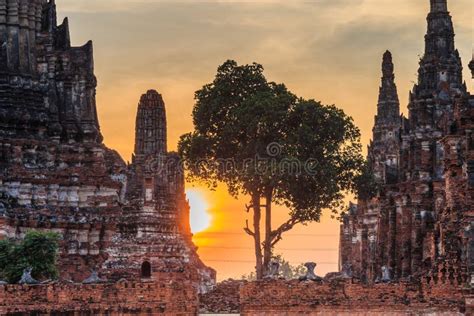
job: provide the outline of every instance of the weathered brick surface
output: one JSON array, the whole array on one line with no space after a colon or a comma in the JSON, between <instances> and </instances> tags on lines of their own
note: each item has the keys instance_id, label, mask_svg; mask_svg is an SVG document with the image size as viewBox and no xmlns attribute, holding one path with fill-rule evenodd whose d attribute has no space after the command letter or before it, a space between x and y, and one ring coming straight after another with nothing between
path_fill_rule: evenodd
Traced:
<instances>
[{"instance_id":1,"label":"weathered brick surface","mask_svg":"<svg viewBox=\"0 0 474 316\"><path fill-rule=\"evenodd\" d=\"M217 284L215 288L211 291L207 293L199 295L200 305L200 312L203 313L230 314L238 314L240 311L240 287L248 283L247 281L235 280L228 280Z\"/></svg>"},{"instance_id":2,"label":"weathered brick surface","mask_svg":"<svg viewBox=\"0 0 474 316\"><path fill-rule=\"evenodd\" d=\"M464 297L461 291L452 286L444 286L436 287L425 285L403 284L379 284L371 286L347 283L319 284L312 282L288 281L261 281L242 285L240 293L241 309L241 315L463 315L466 309Z\"/></svg>"},{"instance_id":3,"label":"weathered brick surface","mask_svg":"<svg viewBox=\"0 0 474 316\"><path fill-rule=\"evenodd\" d=\"M36 315L40 314L49 315L111 315L154 315L158 314L171 315L197 315L197 293L191 283L183 280L175 280L166 282L121 282L110 284L96 284L92 285L74 284L26 285L12 285L0 286L0 315L14 314L19 315Z\"/></svg>"}]
</instances>

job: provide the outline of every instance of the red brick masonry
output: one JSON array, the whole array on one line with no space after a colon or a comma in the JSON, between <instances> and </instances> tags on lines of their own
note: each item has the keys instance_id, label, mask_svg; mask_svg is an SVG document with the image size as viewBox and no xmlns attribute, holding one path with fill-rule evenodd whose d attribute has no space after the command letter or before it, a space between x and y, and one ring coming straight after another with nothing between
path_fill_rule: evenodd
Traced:
<instances>
[{"instance_id":1,"label":"red brick masonry","mask_svg":"<svg viewBox=\"0 0 474 316\"><path fill-rule=\"evenodd\" d=\"M201 311L208 313L234 312L243 315L370 315L474 315L474 297L470 289L462 289L452 284L410 284L406 283L390 284L380 284L369 286L342 281L323 284L308 282L275 280L256 282L228 282L211 293L201 296ZM63 315L197 315L199 302L196 288L186 281L163 281L157 282L122 282L90 285L61 283L31 286L14 285L0 286L0 315L30 315L34 314ZM229 296L237 298L229 300Z\"/></svg>"},{"instance_id":2,"label":"red brick masonry","mask_svg":"<svg viewBox=\"0 0 474 316\"><path fill-rule=\"evenodd\" d=\"M124 282L87 285L83 284L69 284L61 283L29 286L23 285L12 285L0 286L0 315L14 314L19 315L45 314L66 315L154 315L196 315L198 303L197 292L191 284L186 282L167 281L157 282Z\"/></svg>"},{"instance_id":3,"label":"red brick masonry","mask_svg":"<svg viewBox=\"0 0 474 316\"><path fill-rule=\"evenodd\" d=\"M241 315L370 315L472 315L471 297L466 290L462 290L452 285L403 284L378 284L370 287L361 284L343 283L319 284L312 282L286 281L264 281L242 284L240 292Z\"/></svg>"}]
</instances>

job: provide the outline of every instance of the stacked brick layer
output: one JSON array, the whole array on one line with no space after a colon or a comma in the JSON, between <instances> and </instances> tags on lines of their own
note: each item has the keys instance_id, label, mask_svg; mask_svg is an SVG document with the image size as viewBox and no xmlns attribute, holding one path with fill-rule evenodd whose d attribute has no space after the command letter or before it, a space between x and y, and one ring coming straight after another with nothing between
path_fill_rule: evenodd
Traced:
<instances>
[{"instance_id":1,"label":"stacked brick layer","mask_svg":"<svg viewBox=\"0 0 474 316\"><path fill-rule=\"evenodd\" d=\"M25 285L14 285L0 286L0 315L12 314L19 315L123 315L197 315L197 294L191 282L182 281L154 282L129 282L125 281L116 283L88 285L80 284L58 284L29 286Z\"/></svg>"},{"instance_id":2,"label":"stacked brick layer","mask_svg":"<svg viewBox=\"0 0 474 316\"><path fill-rule=\"evenodd\" d=\"M242 286L240 291L241 315L361 315L464 315L467 310L465 298L462 292L455 287L450 285L395 284L381 284L370 286L348 283L317 284L313 282L285 281L265 281L248 283Z\"/></svg>"},{"instance_id":3,"label":"stacked brick layer","mask_svg":"<svg viewBox=\"0 0 474 316\"><path fill-rule=\"evenodd\" d=\"M215 288L211 291L207 293L199 295L200 305L200 312L204 314L210 313L217 314L236 314L240 313L240 288L248 281L234 280L228 280L217 284Z\"/></svg>"}]
</instances>

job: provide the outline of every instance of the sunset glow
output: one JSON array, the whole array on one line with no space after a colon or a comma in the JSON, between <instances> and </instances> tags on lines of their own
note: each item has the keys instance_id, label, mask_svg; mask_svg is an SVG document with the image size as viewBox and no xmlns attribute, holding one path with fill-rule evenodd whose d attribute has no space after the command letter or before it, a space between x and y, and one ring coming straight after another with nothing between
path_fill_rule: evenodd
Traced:
<instances>
[{"instance_id":1,"label":"sunset glow","mask_svg":"<svg viewBox=\"0 0 474 316\"><path fill-rule=\"evenodd\" d=\"M188 189L186 193L191 208L190 213L190 219L191 229L193 233L201 232L205 230L210 227L212 218L208 212L209 206L203 194L199 190L193 189Z\"/></svg>"}]
</instances>

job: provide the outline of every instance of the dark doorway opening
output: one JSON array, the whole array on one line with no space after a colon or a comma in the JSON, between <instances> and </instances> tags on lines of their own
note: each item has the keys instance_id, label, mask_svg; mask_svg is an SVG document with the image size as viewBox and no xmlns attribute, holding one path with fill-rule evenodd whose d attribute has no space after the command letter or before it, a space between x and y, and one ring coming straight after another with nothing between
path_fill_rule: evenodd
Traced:
<instances>
[{"instance_id":1,"label":"dark doorway opening","mask_svg":"<svg viewBox=\"0 0 474 316\"><path fill-rule=\"evenodd\" d=\"M141 270L141 277L144 278L151 278L151 264L147 261L146 261L142 263Z\"/></svg>"}]
</instances>

